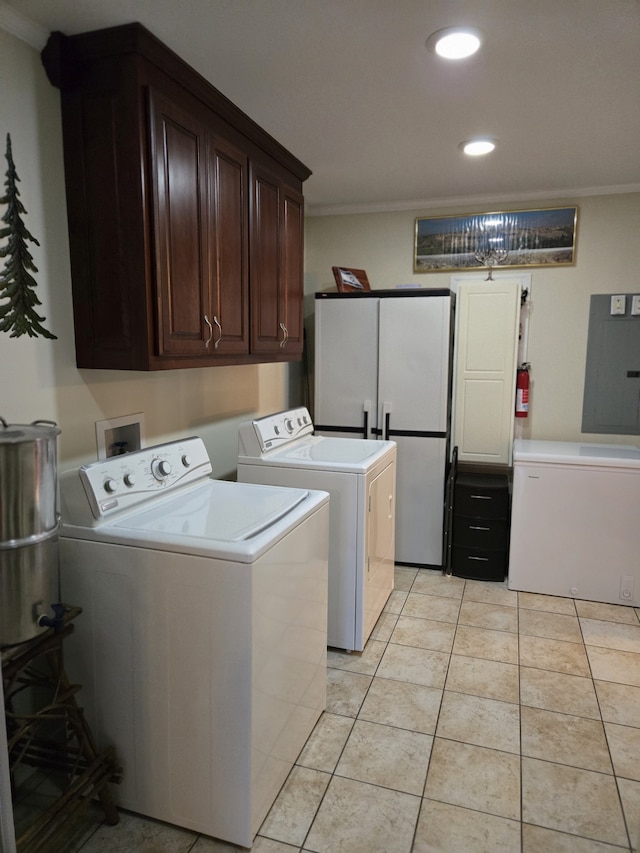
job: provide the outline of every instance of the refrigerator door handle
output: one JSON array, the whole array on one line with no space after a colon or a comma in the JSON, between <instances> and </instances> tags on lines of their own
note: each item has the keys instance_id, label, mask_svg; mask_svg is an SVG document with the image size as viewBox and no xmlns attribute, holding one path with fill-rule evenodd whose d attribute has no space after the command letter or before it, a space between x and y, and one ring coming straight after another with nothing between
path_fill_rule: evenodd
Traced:
<instances>
[{"instance_id":1,"label":"refrigerator door handle","mask_svg":"<svg viewBox=\"0 0 640 853\"><path fill-rule=\"evenodd\" d=\"M389 440L390 426L390 415L392 408L391 402L384 402L382 406L383 422L383 431L382 440Z\"/></svg>"},{"instance_id":2,"label":"refrigerator door handle","mask_svg":"<svg viewBox=\"0 0 640 853\"><path fill-rule=\"evenodd\" d=\"M363 404L364 419L363 426L363 432L365 440L370 438L369 431L369 422L372 405L371 400L365 400Z\"/></svg>"}]
</instances>

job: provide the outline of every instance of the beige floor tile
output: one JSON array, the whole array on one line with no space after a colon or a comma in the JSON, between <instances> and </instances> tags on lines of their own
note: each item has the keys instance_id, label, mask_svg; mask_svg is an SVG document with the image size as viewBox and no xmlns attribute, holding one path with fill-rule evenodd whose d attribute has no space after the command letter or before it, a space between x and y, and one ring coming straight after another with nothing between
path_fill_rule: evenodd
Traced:
<instances>
[{"instance_id":1,"label":"beige floor tile","mask_svg":"<svg viewBox=\"0 0 640 853\"><path fill-rule=\"evenodd\" d=\"M402 611L408 595L408 592L404 590L393 590L390 595L382 612L399 615Z\"/></svg>"},{"instance_id":2,"label":"beige floor tile","mask_svg":"<svg viewBox=\"0 0 640 853\"><path fill-rule=\"evenodd\" d=\"M526 609L538 610L573 616L576 616L576 607L573 599L541 594L525 592L518 592L518 602L520 607Z\"/></svg>"},{"instance_id":3,"label":"beige floor tile","mask_svg":"<svg viewBox=\"0 0 640 853\"><path fill-rule=\"evenodd\" d=\"M452 650L454 654L514 664L518 664L518 638L516 634L503 631L498 631L464 625L457 625L454 643Z\"/></svg>"},{"instance_id":4,"label":"beige floor tile","mask_svg":"<svg viewBox=\"0 0 640 853\"><path fill-rule=\"evenodd\" d=\"M442 689L375 677L368 692L357 718L428 734L434 734L443 693Z\"/></svg>"},{"instance_id":5,"label":"beige floor tile","mask_svg":"<svg viewBox=\"0 0 640 853\"><path fill-rule=\"evenodd\" d=\"M387 647L377 671L379 677L392 679L439 688L443 688L450 656L442 652L398 645L390 643Z\"/></svg>"},{"instance_id":6,"label":"beige floor tile","mask_svg":"<svg viewBox=\"0 0 640 853\"><path fill-rule=\"evenodd\" d=\"M534 636L520 635L519 642L520 665L587 677L592 676L585 648L583 644L558 640L553 640Z\"/></svg>"},{"instance_id":7,"label":"beige floor tile","mask_svg":"<svg viewBox=\"0 0 640 853\"><path fill-rule=\"evenodd\" d=\"M586 649L594 679L630 685L640 687L640 654L591 646L587 646Z\"/></svg>"},{"instance_id":8,"label":"beige floor tile","mask_svg":"<svg viewBox=\"0 0 640 853\"><path fill-rule=\"evenodd\" d=\"M118 824L111 826L103 823L81 848L84 853L130 853L134 851L154 850L158 853L189 853L197 838L197 833L121 811Z\"/></svg>"},{"instance_id":9,"label":"beige floor tile","mask_svg":"<svg viewBox=\"0 0 640 853\"><path fill-rule=\"evenodd\" d=\"M520 820L520 758L515 755L469 744L442 739L435 737L425 791L425 796L432 799L516 820Z\"/></svg>"},{"instance_id":10,"label":"beige floor tile","mask_svg":"<svg viewBox=\"0 0 640 853\"><path fill-rule=\"evenodd\" d=\"M370 639L366 644L362 652L349 652L330 648L327 652L327 666L338 669L369 675L374 675L384 652L386 647L386 643L378 640Z\"/></svg>"},{"instance_id":11,"label":"beige floor tile","mask_svg":"<svg viewBox=\"0 0 640 853\"><path fill-rule=\"evenodd\" d=\"M619 777L640 781L640 729L606 722L604 725L611 755L615 774Z\"/></svg>"},{"instance_id":12,"label":"beige floor tile","mask_svg":"<svg viewBox=\"0 0 640 853\"><path fill-rule=\"evenodd\" d=\"M520 667L520 692L522 705L540 708L600 720L600 713L592 681L588 678L526 667Z\"/></svg>"},{"instance_id":13,"label":"beige floor tile","mask_svg":"<svg viewBox=\"0 0 640 853\"><path fill-rule=\"evenodd\" d=\"M440 571L434 572L427 570L421 570L415 578L411 591L415 593L429 594L444 597L458 599L462 598L465 587L465 581L461 579L444 575Z\"/></svg>"},{"instance_id":14,"label":"beige floor tile","mask_svg":"<svg viewBox=\"0 0 640 853\"><path fill-rule=\"evenodd\" d=\"M411 794L422 796L433 739L433 736L357 719L335 771L337 775Z\"/></svg>"},{"instance_id":15,"label":"beige floor tile","mask_svg":"<svg viewBox=\"0 0 640 853\"><path fill-rule=\"evenodd\" d=\"M296 846L288 845L274 840L257 836L251 849L252 853L294 853L300 849ZM193 853L200 853L197 843L193 850Z\"/></svg>"},{"instance_id":16,"label":"beige floor tile","mask_svg":"<svg viewBox=\"0 0 640 853\"><path fill-rule=\"evenodd\" d=\"M603 720L627 726L632 726L640 728L640 687L632 686L605 681L596 681L594 682Z\"/></svg>"},{"instance_id":17,"label":"beige floor tile","mask_svg":"<svg viewBox=\"0 0 640 853\"><path fill-rule=\"evenodd\" d=\"M585 644L591 646L597 646L640 654L640 625L632 625L609 621L581 618L580 622Z\"/></svg>"},{"instance_id":18,"label":"beige floor tile","mask_svg":"<svg viewBox=\"0 0 640 853\"><path fill-rule=\"evenodd\" d=\"M516 665L489 660L456 655L452 655L447 675L445 686L447 690L455 691L513 703L519 703L519 684L518 669Z\"/></svg>"},{"instance_id":19,"label":"beige floor tile","mask_svg":"<svg viewBox=\"0 0 640 853\"><path fill-rule=\"evenodd\" d=\"M466 584L464 591L463 599L486 603L517 607L518 603L518 593L508 589L505 583L494 582L474 581Z\"/></svg>"},{"instance_id":20,"label":"beige floor tile","mask_svg":"<svg viewBox=\"0 0 640 853\"><path fill-rule=\"evenodd\" d=\"M640 850L640 782L624 779L620 779L618 782L623 809L625 816L633 850L636 851Z\"/></svg>"},{"instance_id":21,"label":"beige floor tile","mask_svg":"<svg viewBox=\"0 0 640 853\"><path fill-rule=\"evenodd\" d=\"M451 652L456 626L450 622L440 622L429 619L424 619L401 615L398 620L391 638L391 642L399 644L447 652Z\"/></svg>"},{"instance_id":22,"label":"beige floor tile","mask_svg":"<svg viewBox=\"0 0 640 853\"><path fill-rule=\"evenodd\" d=\"M504 751L520 755L520 709L518 705L477 696L450 692L445 689L436 732L437 737L448 739Z\"/></svg>"},{"instance_id":23,"label":"beige floor tile","mask_svg":"<svg viewBox=\"0 0 640 853\"><path fill-rule=\"evenodd\" d=\"M391 613L383 611L377 621L370 635L370 640L379 640L384 642L388 642L392 634L400 614L395 613Z\"/></svg>"},{"instance_id":24,"label":"beige floor tile","mask_svg":"<svg viewBox=\"0 0 640 853\"><path fill-rule=\"evenodd\" d=\"M443 622L456 623L460 609L460 598L451 598L435 595L410 592L402 611L402 616L409 616Z\"/></svg>"},{"instance_id":25,"label":"beige floor tile","mask_svg":"<svg viewBox=\"0 0 640 853\"><path fill-rule=\"evenodd\" d=\"M309 768L326 772L333 772L353 726L354 718L325 712L321 716L298 758L296 763Z\"/></svg>"},{"instance_id":26,"label":"beige floor tile","mask_svg":"<svg viewBox=\"0 0 640 853\"><path fill-rule=\"evenodd\" d=\"M602 723L596 720L534 708L523 706L521 712L522 755L604 773L613 773L609 751Z\"/></svg>"},{"instance_id":27,"label":"beige floor tile","mask_svg":"<svg viewBox=\"0 0 640 853\"><path fill-rule=\"evenodd\" d=\"M418 573L417 569L406 567L396 566L394 572L394 589L400 591L409 591Z\"/></svg>"},{"instance_id":28,"label":"beige floor tile","mask_svg":"<svg viewBox=\"0 0 640 853\"><path fill-rule=\"evenodd\" d=\"M578 835L606 843L624 845L628 840L615 780L613 776L530 758L522 757L523 821L545 827Z\"/></svg>"},{"instance_id":29,"label":"beige floor tile","mask_svg":"<svg viewBox=\"0 0 640 853\"><path fill-rule=\"evenodd\" d=\"M305 843L305 849L322 853L410 853L421 801L419 797L340 777L333 777Z\"/></svg>"},{"instance_id":30,"label":"beige floor tile","mask_svg":"<svg viewBox=\"0 0 640 853\"><path fill-rule=\"evenodd\" d=\"M259 835L294 845L301 846L309 829L331 779L330 774L303 767L294 766L259 831Z\"/></svg>"},{"instance_id":31,"label":"beige floor tile","mask_svg":"<svg viewBox=\"0 0 640 853\"><path fill-rule=\"evenodd\" d=\"M200 836L189 853L231 853L231 851L246 852L247 848L227 843L211 838ZM291 845L261 836L256 836L250 853L297 853L300 848L296 845ZM136 853L161 853L161 851L151 848L142 848Z\"/></svg>"},{"instance_id":32,"label":"beige floor tile","mask_svg":"<svg viewBox=\"0 0 640 853\"><path fill-rule=\"evenodd\" d=\"M621 853L620 847L607 844L548 829L527 824L523 824L522 831L522 853Z\"/></svg>"},{"instance_id":33,"label":"beige floor tile","mask_svg":"<svg viewBox=\"0 0 640 853\"><path fill-rule=\"evenodd\" d=\"M551 639L577 643L583 643L578 618L574 616L533 610L521 609L519 627L521 636L525 635L536 636Z\"/></svg>"},{"instance_id":34,"label":"beige floor tile","mask_svg":"<svg viewBox=\"0 0 640 853\"><path fill-rule=\"evenodd\" d=\"M638 625L639 621L633 608L628 606L577 600L575 603L577 612L579 617Z\"/></svg>"},{"instance_id":35,"label":"beige floor tile","mask_svg":"<svg viewBox=\"0 0 640 853\"><path fill-rule=\"evenodd\" d=\"M422 804L412 853L501 853L515 853L520 850L520 822L436 801L425 799Z\"/></svg>"},{"instance_id":36,"label":"beige floor tile","mask_svg":"<svg viewBox=\"0 0 640 853\"><path fill-rule=\"evenodd\" d=\"M326 710L331 713L352 717L356 717L373 678L362 674L330 668L327 672L327 697Z\"/></svg>"},{"instance_id":37,"label":"beige floor tile","mask_svg":"<svg viewBox=\"0 0 640 853\"><path fill-rule=\"evenodd\" d=\"M464 600L460 610L459 620L460 624L489 629L517 633L518 629L518 609L514 607Z\"/></svg>"}]
</instances>

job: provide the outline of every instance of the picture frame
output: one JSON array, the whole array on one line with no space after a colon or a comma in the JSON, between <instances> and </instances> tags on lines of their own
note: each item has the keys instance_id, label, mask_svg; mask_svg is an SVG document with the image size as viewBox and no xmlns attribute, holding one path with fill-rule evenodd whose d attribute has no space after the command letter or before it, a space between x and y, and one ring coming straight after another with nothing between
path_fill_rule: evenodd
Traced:
<instances>
[{"instance_id":1,"label":"picture frame","mask_svg":"<svg viewBox=\"0 0 640 853\"><path fill-rule=\"evenodd\" d=\"M576 257L577 220L578 208L574 206L520 211L507 211L428 218L416 217L415 224L413 268L415 273L502 267L530 267L574 265Z\"/></svg>"},{"instance_id":2,"label":"picture frame","mask_svg":"<svg viewBox=\"0 0 640 853\"><path fill-rule=\"evenodd\" d=\"M351 293L358 292L370 291L371 289L366 272L363 270L345 267L333 266L332 270L336 283L338 291Z\"/></svg>"}]
</instances>

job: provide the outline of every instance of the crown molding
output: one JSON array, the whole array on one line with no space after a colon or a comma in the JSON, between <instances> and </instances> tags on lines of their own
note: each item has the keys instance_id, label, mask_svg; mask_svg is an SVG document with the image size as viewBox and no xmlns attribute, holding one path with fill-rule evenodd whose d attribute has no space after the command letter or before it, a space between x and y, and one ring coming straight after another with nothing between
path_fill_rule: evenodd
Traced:
<instances>
[{"instance_id":1,"label":"crown molding","mask_svg":"<svg viewBox=\"0 0 640 853\"><path fill-rule=\"evenodd\" d=\"M557 200L563 199L570 200L583 197L624 194L640 192L640 184L630 184L599 187L568 188L526 193L518 193L439 198L411 200L363 205L354 204L334 205L315 205L305 201L305 216L325 216L396 212L415 210L441 210L445 208L463 208L498 204L513 203L521 204L527 202Z\"/></svg>"},{"instance_id":2,"label":"crown molding","mask_svg":"<svg viewBox=\"0 0 640 853\"><path fill-rule=\"evenodd\" d=\"M49 36L49 32L20 13L13 7L8 5L4 0L0 0L0 28L24 41L34 48L40 51L44 48Z\"/></svg>"}]
</instances>

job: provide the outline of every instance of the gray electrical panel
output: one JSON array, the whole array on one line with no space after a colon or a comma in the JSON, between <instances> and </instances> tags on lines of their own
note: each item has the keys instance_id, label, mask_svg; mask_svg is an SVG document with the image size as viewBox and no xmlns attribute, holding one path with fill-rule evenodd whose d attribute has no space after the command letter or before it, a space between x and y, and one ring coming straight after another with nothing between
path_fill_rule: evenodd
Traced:
<instances>
[{"instance_id":1,"label":"gray electrical panel","mask_svg":"<svg viewBox=\"0 0 640 853\"><path fill-rule=\"evenodd\" d=\"M591 295L583 407L582 432L589 433L640 435L640 294Z\"/></svg>"}]
</instances>

